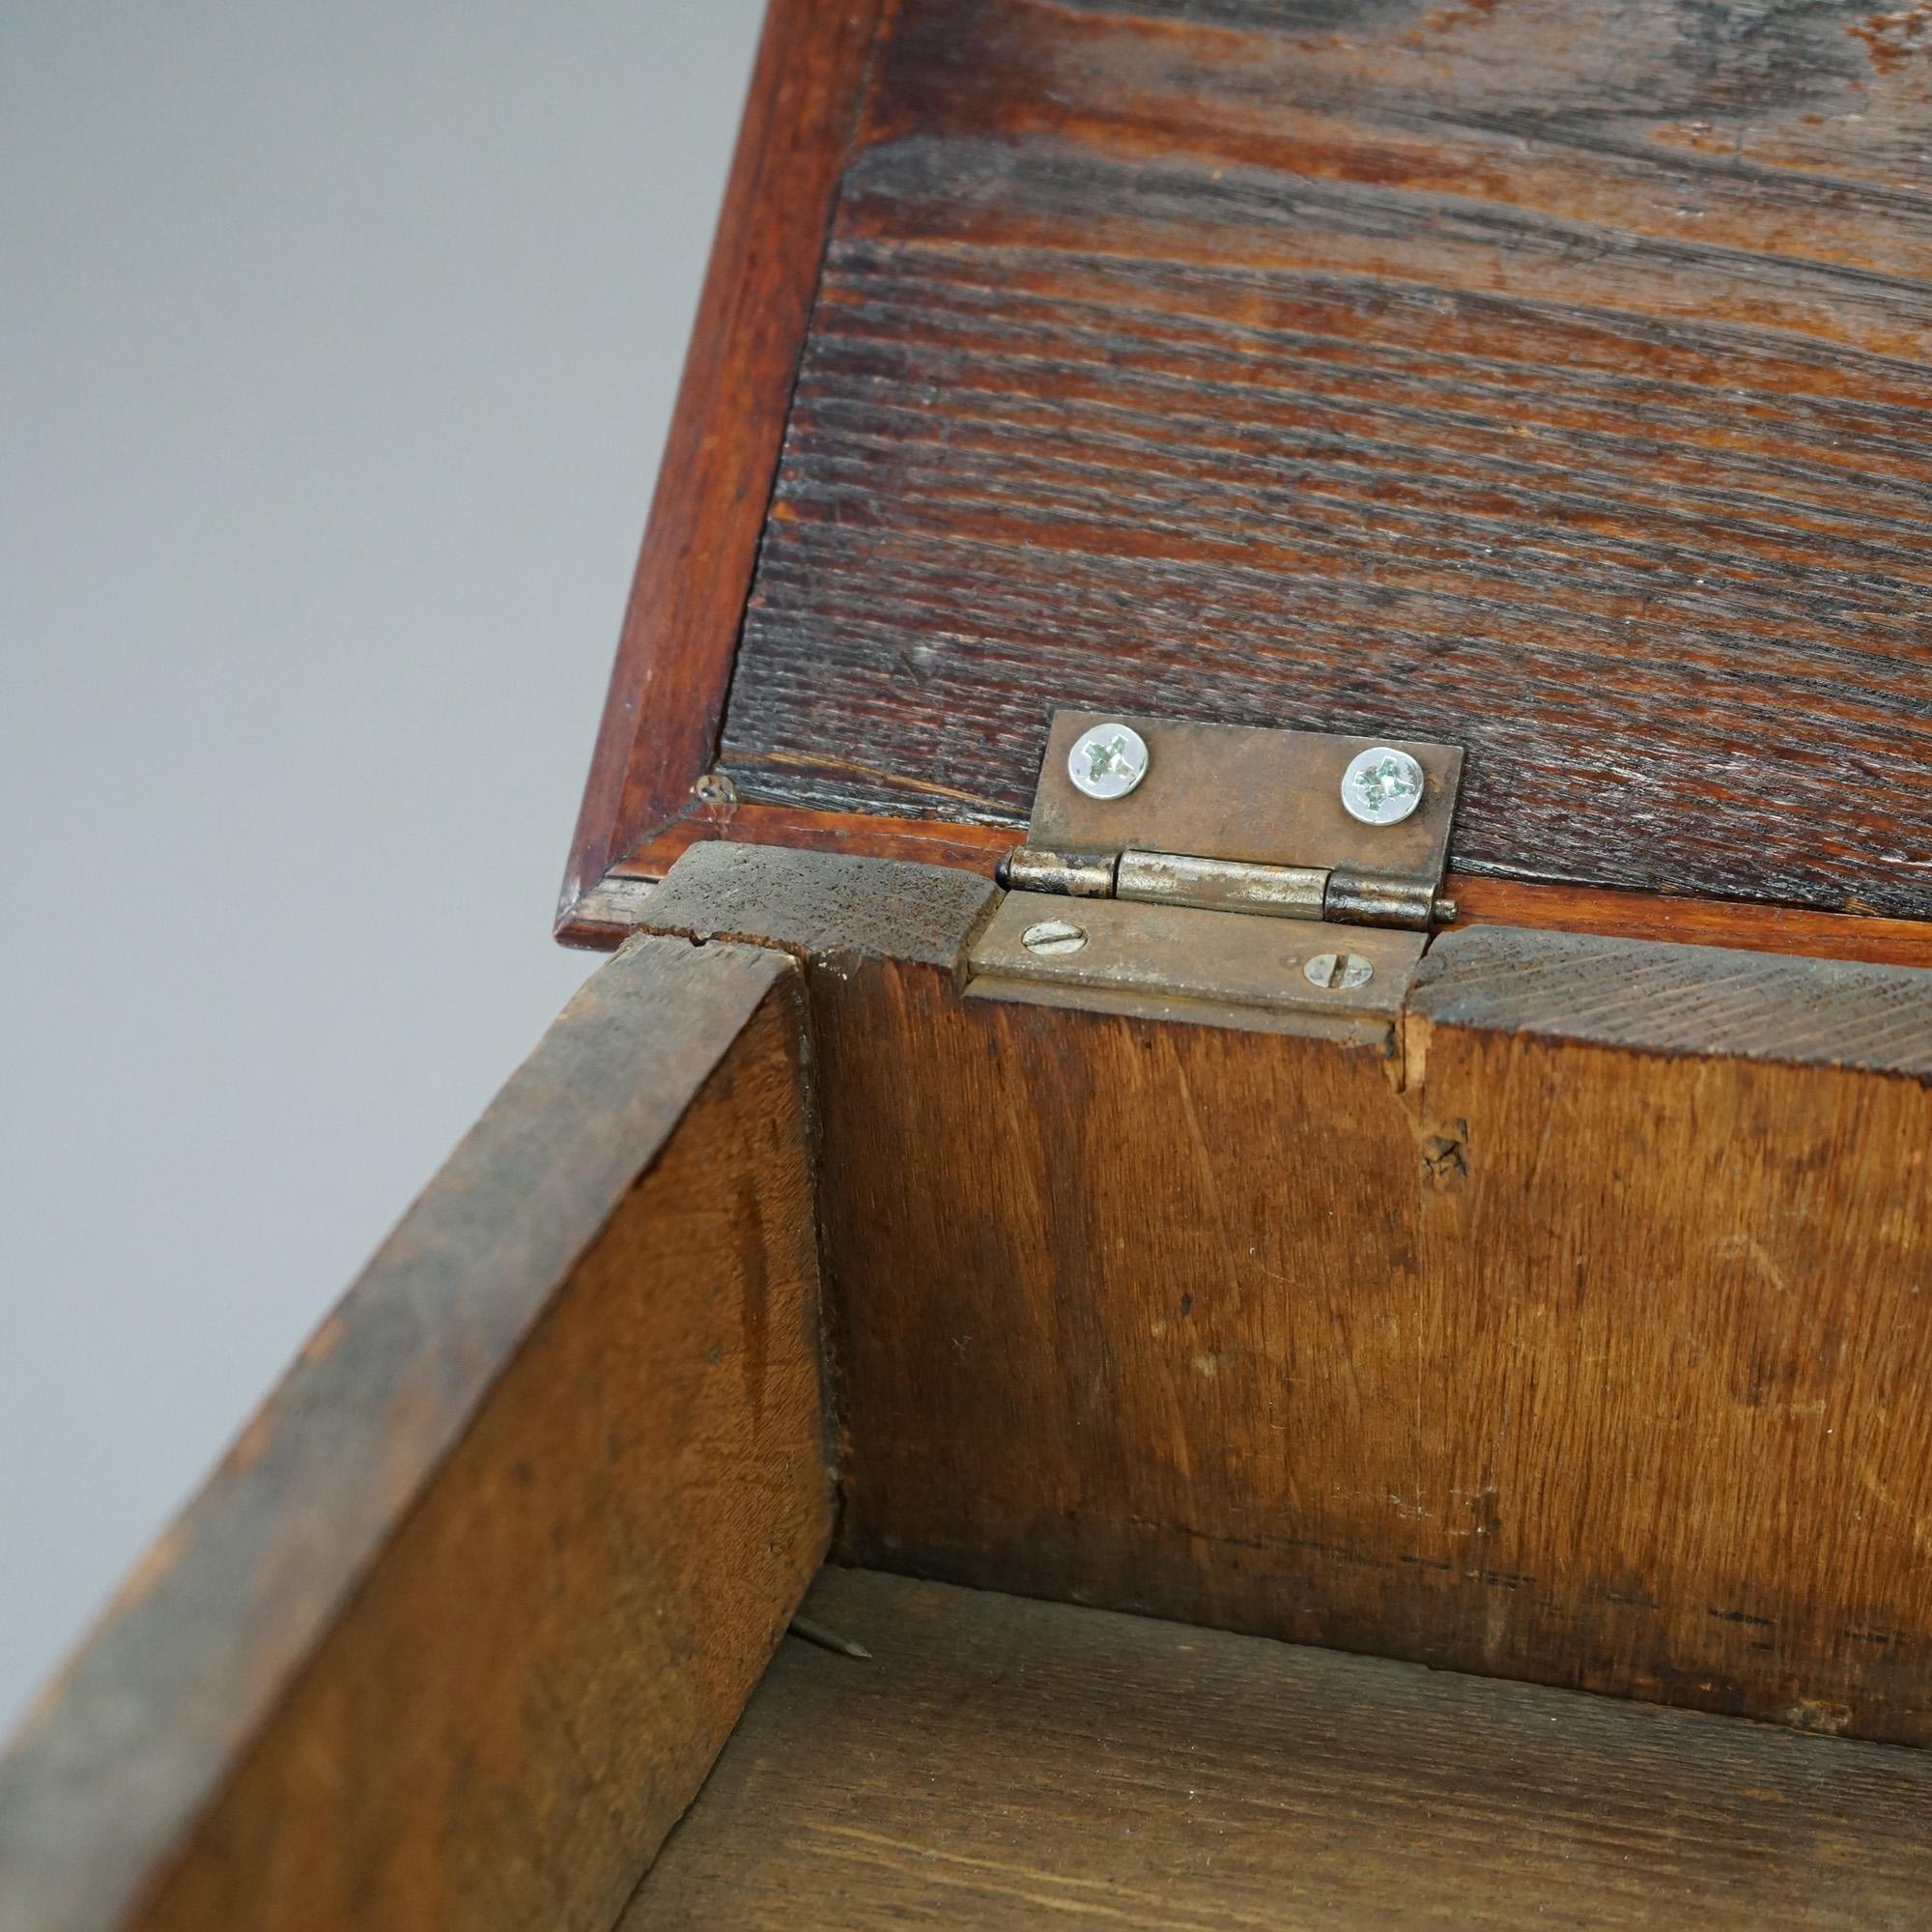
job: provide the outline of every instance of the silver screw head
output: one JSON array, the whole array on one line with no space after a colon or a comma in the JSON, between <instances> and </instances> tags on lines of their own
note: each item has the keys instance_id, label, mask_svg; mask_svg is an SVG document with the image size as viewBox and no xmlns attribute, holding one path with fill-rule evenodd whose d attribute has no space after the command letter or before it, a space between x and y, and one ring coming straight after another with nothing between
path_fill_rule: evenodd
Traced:
<instances>
[{"instance_id":1,"label":"silver screw head","mask_svg":"<svg viewBox=\"0 0 1932 1932\"><path fill-rule=\"evenodd\" d=\"M1068 753L1067 771L1073 785L1084 795L1098 800L1112 800L1130 794L1143 781L1149 765L1149 749L1139 733L1123 724L1109 722L1091 727L1078 738Z\"/></svg>"},{"instance_id":2,"label":"silver screw head","mask_svg":"<svg viewBox=\"0 0 1932 1932\"><path fill-rule=\"evenodd\" d=\"M1088 936L1084 929L1071 922L1061 920L1048 920L1032 924L1022 933L1022 944L1033 953L1051 956L1076 952L1086 945Z\"/></svg>"},{"instance_id":3,"label":"silver screw head","mask_svg":"<svg viewBox=\"0 0 1932 1932\"><path fill-rule=\"evenodd\" d=\"M1341 780L1341 799L1346 810L1357 821L1380 827L1400 823L1414 812L1422 801L1426 776L1418 762L1408 753L1390 747L1376 747L1358 753L1349 764Z\"/></svg>"},{"instance_id":4,"label":"silver screw head","mask_svg":"<svg viewBox=\"0 0 1932 1932\"><path fill-rule=\"evenodd\" d=\"M1360 987L1373 978L1373 966L1368 959L1353 953L1323 952L1310 957L1303 966L1304 977L1314 985L1325 991Z\"/></svg>"}]
</instances>

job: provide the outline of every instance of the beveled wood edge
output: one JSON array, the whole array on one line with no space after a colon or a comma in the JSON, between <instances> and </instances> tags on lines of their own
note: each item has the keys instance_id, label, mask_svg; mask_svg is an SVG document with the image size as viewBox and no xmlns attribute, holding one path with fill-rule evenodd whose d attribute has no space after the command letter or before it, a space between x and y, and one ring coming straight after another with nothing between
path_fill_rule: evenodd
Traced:
<instances>
[{"instance_id":1,"label":"beveled wood edge","mask_svg":"<svg viewBox=\"0 0 1932 1932\"><path fill-rule=\"evenodd\" d=\"M119 1925L150 1896L456 1447L576 1264L668 1146L698 1094L773 995L798 1000L798 969L781 952L638 936L575 997L317 1330L197 1492L149 1548L0 1751L0 1918L49 1932Z\"/></svg>"},{"instance_id":2,"label":"beveled wood edge","mask_svg":"<svg viewBox=\"0 0 1932 1932\"><path fill-rule=\"evenodd\" d=\"M1710 900L1583 886L1546 884L1451 872L1446 889L1460 912L1450 930L1478 925L1503 925L1610 938L1659 941L1818 958L1932 968L1932 923L1749 902Z\"/></svg>"},{"instance_id":3,"label":"beveled wood edge","mask_svg":"<svg viewBox=\"0 0 1932 1932\"><path fill-rule=\"evenodd\" d=\"M1591 887L1528 882L1451 872L1445 889L1460 910L1452 928L1501 925L1616 938L1656 940L1790 955L1932 968L1932 923L1782 906L1696 899ZM640 923L645 891L694 845L715 839L952 867L991 877L997 863L1021 840L1022 827L877 817L726 801L696 806L611 869L568 909L555 930L565 945L599 950L614 948Z\"/></svg>"},{"instance_id":4,"label":"beveled wood edge","mask_svg":"<svg viewBox=\"0 0 1932 1932\"><path fill-rule=\"evenodd\" d=\"M713 755L842 167L872 51L882 0L770 0L741 128L625 617L560 896L558 931L571 929L579 902L621 857L653 840L685 807Z\"/></svg>"}]
</instances>

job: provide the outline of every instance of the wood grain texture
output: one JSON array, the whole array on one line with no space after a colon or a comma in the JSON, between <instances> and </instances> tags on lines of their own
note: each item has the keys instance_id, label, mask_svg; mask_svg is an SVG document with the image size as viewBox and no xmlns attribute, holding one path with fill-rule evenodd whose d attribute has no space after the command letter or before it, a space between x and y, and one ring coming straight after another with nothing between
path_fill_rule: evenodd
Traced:
<instances>
[{"instance_id":1,"label":"wood grain texture","mask_svg":"<svg viewBox=\"0 0 1932 1932\"><path fill-rule=\"evenodd\" d=\"M1489 878L1451 872L1445 889L1462 909L1461 924L1489 923L1932 968L1932 923L1790 907ZM646 886L663 877L685 852L715 839L947 867L990 875L1016 839L1009 828L900 819L736 803L724 810L686 819L617 866L557 931L565 944L611 950L638 926Z\"/></svg>"},{"instance_id":2,"label":"wood grain texture","mask_svg":"<svg viewBox=\"0 0 1932 1932\"><path fill-rule=\"evenodd\" d=\"M795 967L771 952L644 938L593 979L418 1202L0 1761L0 1920L13 1932L100 1932L100 1928L604 1927L699 1782L820 1559L831 1523Z\"/></svg>"},{"instance_id":3,"label":"wood grain texture","mask_svg":"<svg viewBox=\"0 0 1932 1932\"><path fill-rule=\"evenodd\" d=\"M1686 898L1655 894L1483 878L1451 871L1446 890L1459 905L1461 925L1493 924L1617 938L1663 941L1799 956L1932 968L1932 923L1773 905Z\"/></svg>"},{"instance_id":4,"label":"wood grain texture","mask_svg":"<svg viewBox=\"0 0 1932 1932\"><path fill-rule=\"evenodd\" d=\"M826 1571L810 1600L814 1614L866 1642L875 1662L860 1665L795 1642L783 1645L705 1789L639 1892L620 1932L696 1927L724 1932L1112 1925L1173 1932L1384 1932L1390 1927L1726 1928L1897 1932L1923 1925L1932 1881L1932 1758L1136 1619L853 1572Z\"/></svg>"},{"instance_id":5,"label":"wood grain texture","mask_svg":"<svg viewBox=\"0 0 1932 1932\"><path fill-rule=\"evenodd\" d=\"M1722 952L1686 946L1478 927L1439 936L1419 968L1407 1000L1411 1077L1421 1079L1419 1039L1438 1025L1574 1044L1585 1043L1714 1061L1747 1060L1908 1075L1932 1085L1932 973L1877 965Z\"/></svg>"},{"instance_id":6,"label":"wood grain texture","mask_svg":"<svg viewBox=\"0 0 1932 1932\"><path fill-rule=\"evenodd\" d=\"M807 966L822 1129L821 1220L844 1456L838 1549L847 1561L1333 1646L1905 1742L1932 1742L1932 1417L1917 1395L1932 1373L1932 979L1913 973L1527 933L1469 932L1439 941L1391 1054L1326 1041L959 998L950 955L977 915L956 895L939 942L902 958L852 938L883 935L895 866L816 857L793 895L746 883L803 862L755 849L731 862L724 897L672 879L659 912L678 930L796 941ZM930 880L912 878L907 908L936 904Z\"/></svg>"},{"instance_id":7,"label":"wood grain texture","mask_svg":"<svg viewBox=\"0 0 1932 1932\"><path fill-rule=\"evenodd\" d=\"M575 904L622 857L693 805L693 785L711 762L731 672L739 627L820 263L834 195L873 38L880 0L770 0L749 97L562 890L558 924L569 925Z\"/></svg>"},{"instance_id":8,"label":"wood grain texture","mask_svg":"<svg viewBox=\"0 0 1932 1932\"><path fill-rule=\"evenodd\" d=\"M852 956L933 967L951 979L972 937L1002 895L988 879L947 867L717 843L692 849L649 898L641 914L643 929L705 944L716 939L772 946L821 966Z\"/></svg>"},{"instance_id":9,"label":"wood grain texture","mask_svg":"<svg viewBox=\"0 0 1932 1932\"><path fill-rule=\"evenodd\" d=\"M1918 1399L1932 1355L1932 975L1543 935L1453 934L1411 993L1406 1045L1418 1156L1415 1349L1433 1371L1416 1414L1415 1454L1402 1494L1427 1511L1445 1587L1437 1633L1472 1662L1503 1646L1573 1651L1568 1682L1635 1693L1918 1744L1932 1742L1932 1419Z\"/></svg>"},{"instance_id":10,"label":"wood grain texture","mask_svg":"<svg viewBox=\"0 0 1932 1932\"><path fill-rule=\"evenodd\" d=\"M1464 743L1470 757L1452 862L1460 872L1932 918L1932 635L1926 623L1932 495L1932 43L1919 11L1816 0L1738 9L1690 0L903 1L891 15L843 185L724 722L721 761L747 799L824 810L1012 825L1023 815L1050 710L1061 703Z\"/></svg>"}]
</instances>

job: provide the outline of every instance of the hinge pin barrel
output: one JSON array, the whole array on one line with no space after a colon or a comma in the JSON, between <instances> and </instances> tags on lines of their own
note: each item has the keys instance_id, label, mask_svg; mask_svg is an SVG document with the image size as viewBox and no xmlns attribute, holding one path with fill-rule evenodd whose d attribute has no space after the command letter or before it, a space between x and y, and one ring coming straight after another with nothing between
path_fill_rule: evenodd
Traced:
<instances>
[{"instance_id":1,"label":"hinge pin barrel","mask_svg":"<svg viewBox=\"0 0 1932 1932\"><path fill-rule=\"evenodd\" d=\"M1329 873L1324 902L1324 917L1334 923L1428 930L1436 916L1437 897L1432 883L1421 881L1385 878L1338 867Z\"/></svg>"},{"instance_id":2,"label":"hinge pin barrel","mask_svg":"<svg viewBox=\"0 0 1932 1932\"><path fill-rule=\"evenodd\" d=\"M1119 855L1067 853L1022 845L1008 855L997 871L1000 884L1009 890L1054 894L1077 897L1114 897Z\"/></svg>"},{"instance_id":3,"label":"hinge pin barrel","mask_svg":"<svg viewBox=\"0 0 1932 1932\"><path fill-rule=\"evenodd\" d=\"M1321 921L1329 873L1322 869L1126 849L1120 856L1117 871L1116 897L1145 903L1167 903L1209 910L1236 911L1273 917Z\"/></svg>"},{"instance_id":4,"label":"hinge pin barrel","mask_svg":"<svg viewBox=\"0 0 1932 1932\"><path fill-rule=\"evenodd\" d=\"M1001 882L1010 890L1175 905L1282 918L1422 930L1455 916L1454 902L1438 897L1428 883L1380 878L1348 868L1314 868L1138 850L1110 854L1076 854L1022 845L1009 854L1000 868Z\"/></svg>"}]
</instances>

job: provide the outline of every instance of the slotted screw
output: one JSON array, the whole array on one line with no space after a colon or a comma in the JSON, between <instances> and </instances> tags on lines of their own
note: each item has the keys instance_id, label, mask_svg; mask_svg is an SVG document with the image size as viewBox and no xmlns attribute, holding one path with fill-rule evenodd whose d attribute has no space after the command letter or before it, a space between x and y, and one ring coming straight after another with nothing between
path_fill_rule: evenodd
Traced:
<instances>
[{"instance_id":1,"label":"slotted screw","mask_svg":"<svg viewBox=\"0 0 1932 1932\"><path fill-rule=\"evenodd\" d=\"M1049 956L1070 953L1083 948L1087 943L1088 936L1084 928L1070 922L1062 920L1048 920L1032 924L1022 933L1022 944L1034 954Z\"/></svg>"},{"instance_id":2,"label":"slotted screw","mask_svg":"<svg viewBox=\"0 0 1932 1932\"><path fill-rule=\"evenodd\" d=\"M1310 957L1303 966L1304 977L1314 985L1324 990L1338 990L1362 986L1372 979L1374 970L1370 961L1358 954L1324 952Z\"/></svg>"}]
</instances>

